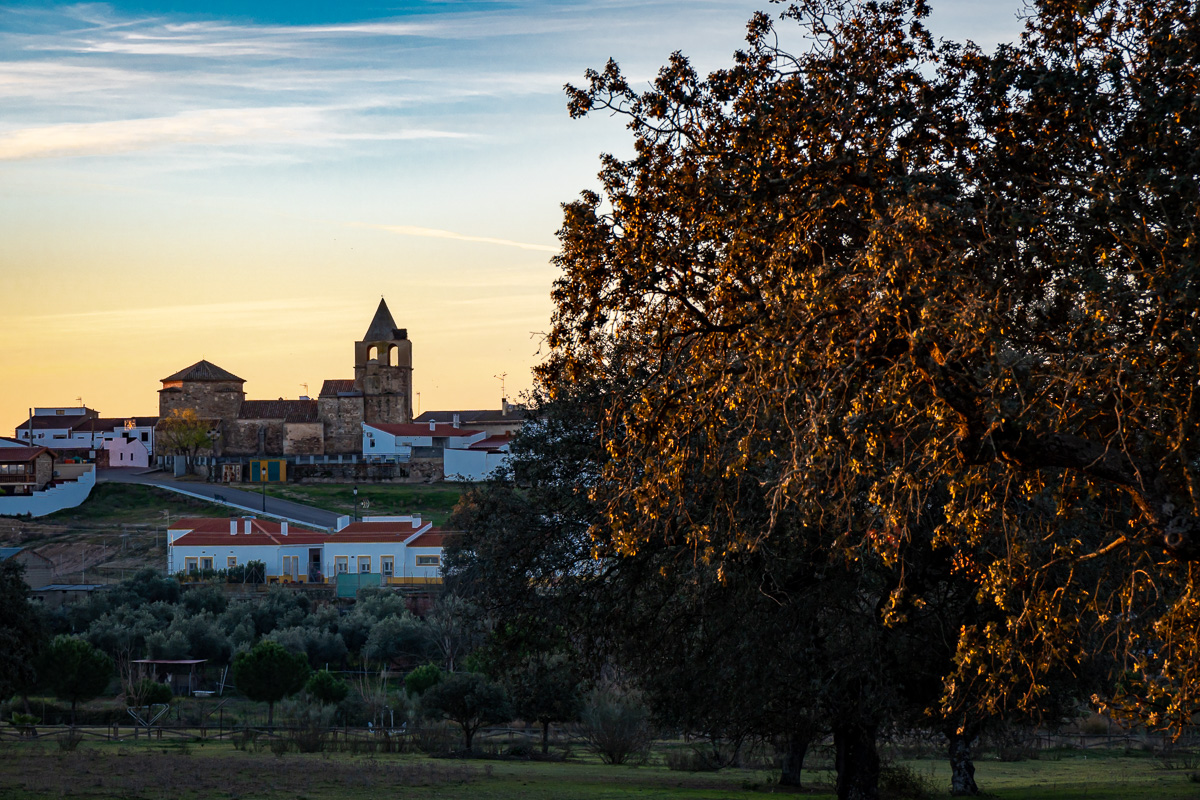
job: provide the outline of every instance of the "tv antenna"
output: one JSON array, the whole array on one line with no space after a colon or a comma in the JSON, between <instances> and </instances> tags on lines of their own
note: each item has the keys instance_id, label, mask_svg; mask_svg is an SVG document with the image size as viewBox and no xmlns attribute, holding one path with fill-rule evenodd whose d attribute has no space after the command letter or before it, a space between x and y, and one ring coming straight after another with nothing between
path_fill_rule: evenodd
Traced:
<instances>
[{"instance_id":1,"label":"tv antenna","mask_svg":"<svg viewBox=\"0 0 1200 800\"><path fill-rule=\"evenodd\" d=\"M501 383L501 390L502 400L506 400L507 398L505 387L507 372L503 372L493 377L497 378Z\"/></svg>"}]
</instances>

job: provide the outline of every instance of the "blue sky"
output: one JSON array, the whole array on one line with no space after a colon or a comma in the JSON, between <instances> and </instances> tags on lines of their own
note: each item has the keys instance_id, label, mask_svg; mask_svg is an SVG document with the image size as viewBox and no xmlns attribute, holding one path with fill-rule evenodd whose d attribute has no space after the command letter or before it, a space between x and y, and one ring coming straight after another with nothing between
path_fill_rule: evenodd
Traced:
<instances>
[{"instance_id":1,"label":"blue sky","mask_svg":"<svg viewBox=\"0 0 1200 800\"><path fill-rule=\"evenodd\" d=\"M0 322L0 426L15 425L27 406L65 404L77 397L111 415L154 412L158 379L204 357L246 378L250 397L293 396L323 380L351 374L351 343L363 333L381 293L414 340L415 382L425 409L496 406L501 372L511 396L525 388L546 327L559 204L594 186L600 152L629 152L622 121L598 115L576 122L567 117L562 86L613 57L635 83L646 83L674 49L685 51L702 71L723 65L743 40L745 22L760 3L734 1L598 2L221 3L10 3L0 8L0 274L11 304ZM1017 3L935 3L934 33L991 45L1018 35Z\"/></svg>"}]
</instances>

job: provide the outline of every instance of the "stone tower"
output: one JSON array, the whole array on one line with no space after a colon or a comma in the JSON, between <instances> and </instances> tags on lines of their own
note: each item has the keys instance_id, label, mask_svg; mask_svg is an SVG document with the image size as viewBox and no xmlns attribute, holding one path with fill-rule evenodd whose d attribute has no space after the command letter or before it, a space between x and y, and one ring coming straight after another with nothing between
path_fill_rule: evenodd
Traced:
<instances>
[{"instance_id":1,"label":"stone tower","mask_svg":"<svg viewBox=\"0 0 1200 800\"><path fill-rule=\"evenodd\" d=\"M382 298L363 340L356 342L354 389L362 393L364 423L409 423L412 419L412 347L405 329L398 329L385 302Z\"/></svg>"}]
</instances>

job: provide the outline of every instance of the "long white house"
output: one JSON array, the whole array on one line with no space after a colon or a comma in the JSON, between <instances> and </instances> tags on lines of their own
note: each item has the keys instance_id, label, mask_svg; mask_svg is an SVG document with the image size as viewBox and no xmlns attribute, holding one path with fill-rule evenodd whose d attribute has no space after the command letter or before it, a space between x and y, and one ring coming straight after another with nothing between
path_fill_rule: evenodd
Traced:
<instances>
[{"instance_id":1,"label":"long white house","mask_svg":"<svg viewBox=\"0 0 1200 800\"><path fill-rule=\"evenodd\" d=\"M373 517L347 525L335 533L318 532L281 522L252 518L182 518L169 527L167 567L169 573L230 569L254 561L263 561L268 582L287 581L313 583L338 581L338 575L372 576L371 585L441 584L442 544L446 534L418 516Z\"/></svg>"}]
</instances>

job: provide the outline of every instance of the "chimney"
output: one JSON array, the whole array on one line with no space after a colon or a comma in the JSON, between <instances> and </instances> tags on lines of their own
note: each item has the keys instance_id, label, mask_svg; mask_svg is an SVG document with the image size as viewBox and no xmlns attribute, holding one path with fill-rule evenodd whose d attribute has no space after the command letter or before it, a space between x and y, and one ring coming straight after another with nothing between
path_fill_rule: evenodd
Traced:
<instances>
[{"instance_id":1,"label":"chimney","mask_svg":"<svg viewBox=\"0 0 1200 800\"><path fill-rule=\"evenodd\" d=\"M436 431L436 423L433 419L429 423L429 428L431 432Z\"/></svg>"},{"instance_id":2,"label":"chimney","mask_svg":"<svg viewBox=\"0 0 1200 800\"><path fill-rule=\"evenodd\" d=\"M230 535L237 535L237 520L230 520Z\"/></svg>"},{"instance_id":3,"label":"chimney","mask_svg":"<svg viewBox=\"0 0 1200 800\"><path fill-rule=\"evenodd\" d=\"M452 424L455 429L460 428L460 415L457 413L453 413L453 420Z\"/></svg>"},{"instance_id":4,"label":"chimney","mask_svg":"<svg viewBox=\"0 0 1200 800\"><path fill-rule=\"evenodd\" d=\"M280 528L280 532L282 536L288 536L288 522L285 520L281 522Z\"/></svg>"},{"instance_id":5,"label":"chimney","mask_svg":"<svg viewBox=\"0 0 1200 800\"><path fill-rule=\"evenodd\" d=\"M412 515L412 526L415 530L421 526L421 517L418 515Z\"/></svg>"},{"instance_id":6,"label":"chimney","mask_svg":"<svg viewBox=\"0 0 1200 800\"><path fill-rule=\"evenodd\" d=\"M246 518L244 521L244 534L251 534L252 523L252 519Z\"/></svg>"},{"instance_id":7,"label":"chimney","mask_svg":"<svg viewBox=\"0 0 1200 800\"><path fill-rule=\"evenodd\" d=\"M507 416L509 409L509 404L506 398L502 398L501 409L501 416Z\"/></svg>"}]
</instances>

